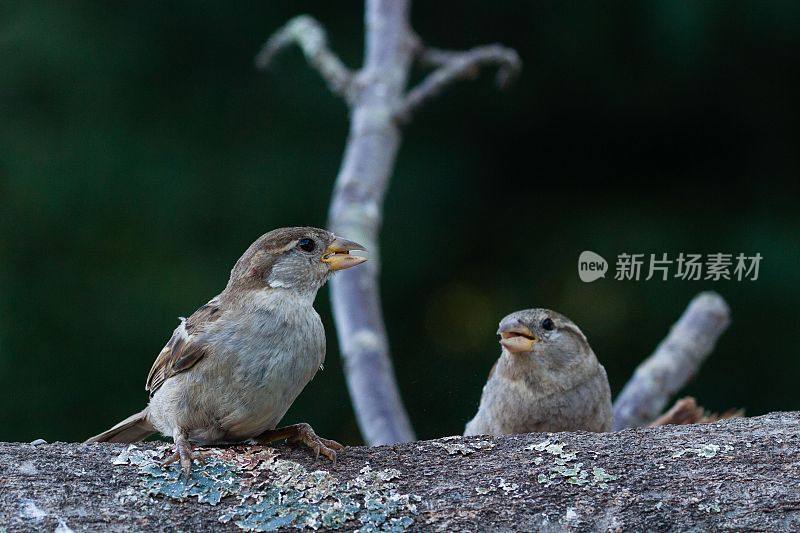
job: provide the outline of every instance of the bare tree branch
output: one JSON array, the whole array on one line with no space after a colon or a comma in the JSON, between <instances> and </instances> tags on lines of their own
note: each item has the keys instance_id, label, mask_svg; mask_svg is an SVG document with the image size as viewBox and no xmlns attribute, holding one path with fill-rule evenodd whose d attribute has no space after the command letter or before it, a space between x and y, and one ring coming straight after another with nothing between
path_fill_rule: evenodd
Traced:
<instances>
[{"instance_id":1,"label":"bare tree branch","mask_svg":"<svg viewBox=\"0 0 800 533\"><path fill-rule=\"evenodd\" d=\"M351 106L351 126L344 157L336 182L329 211L329 228L336 233L364 244L369 251L370 261L360 268L342 272L331 281L332 304L347 383L360 429L365 441L370 445L413 441L415 437L402 402L392 366L380 302L378 280L380 264L378 239L383 201L402 137L392 115L402 98L413 56L414 40L408 21L410 5L408 0L367 0L366 8L365 64L357 74L351 73L328 47L325 32L319 23L309 16L295 17L267 41L255 61L261 67L267 65L278 51L293 43L301 47L311 65L322 74L332 91L343 96Z\"/></svg>"},{"instance_id":2,"label":"bare tree branch","mask_svg":"<svg viewBox=\"0 0 800 533\"><path fill-rule=\"evenodd\" d=\"M409 91L397 113L398 120L404 123L409 121L415 112L427 101L439 95L444 89L460 80L474 78L479 74L481 67L490 66L498 66L496 81L499 88L506 88L518 74L521 68L521 61L515 50L496 44L477 47L467 51L449 51L434 49L425 49L420 56L420 62L425 65L438 67L415 87Z\"/></svg>"},{"instance_id":3,"label":"bare tree branch","mask_svg":"<svg viewBox=\"0 0 800 533\"><path fill-rule=\"evenodd\" d=\"M730 309L722 297L715 292L703 292L693 299L684 313L652 355L638 366L634 374L618 396L614 404L614 430L647 425L658 417L672 396L688 383L713 349L717 340L730 323Z\"/></svg>"},{"instance_id":4,"label":"bare tree branch","mask_svg":"<svg viewBox=\"0 0 800 533\"><path fill-rule=\"evenodd\" d=\"M333 91L344 96L351 107L351 124L343 161L337 177L329 212L329 228L336 233L362 243L368 248L370 261L360 268L341 272L331 283L332 304L348 387L361 433L369 445L386 444L414 440L414 433L401 400L392 365L380 302L378 278L380 266L378 237L382 221L383 202L401 141L400 118L408 120L414 110L445 87L483 65L499 65L498 80L502 86L519 70L520 62L516 53L495 44L464 52L449 52L423 49L409 22L410 0L366 0L365 64L353 75L328 48L325 32L315 20L307 16L296 17L270 38L258 56L257 65L266 66L278 51L293 43L300 44L310 64L322 74ZM405 92L413 61L421 54L421 60L438 68L407 96Z\"/></svg>"},{"instance_id":5,"label":"bare tree branch","mask_svg":"<svg viewBox=\"0 0 800 533\"><path fill-rule=\"evenodd\" d=\"M326 31L318 21L309 15L301 15L292 19L266 42L256 57L255 63L258 69L266 69L277 54L292 44L297 44L303 52L309 64L320 73L332 92L342 97L349 103L353 101L352 86L353 74L329 47Z\"/></svg>"},{"instance_id":6,"label":"bare tree branch","mask_svg":"<svg viewBox=\"0 0 800 533\"><path fill-rule=\"evenodd\" d=\"M392 114L402 97L413 57L413 40L409 24L410 3L406 0L366 0L365 64L358 75L359 95L351 113L350 131L343 161L337 177L329 212L329 228L336 233L365 244L371 259L360 268L343 272L331 282L332 304L348 386L360 429L367 443L373 445L412 441L415 437L394 376L380 302L378 278L380 269L378 235L381 227L383 202L401 140L400 132Z\"/></svg>"}]
</instances>

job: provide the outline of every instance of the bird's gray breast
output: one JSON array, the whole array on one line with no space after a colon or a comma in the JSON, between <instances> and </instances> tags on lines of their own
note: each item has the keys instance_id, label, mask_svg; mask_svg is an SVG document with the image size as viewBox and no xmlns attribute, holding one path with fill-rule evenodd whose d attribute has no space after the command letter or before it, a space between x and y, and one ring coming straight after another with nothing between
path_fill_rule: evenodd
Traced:
<instances>
[{"instance_id":1,"label":"bird's gray breast","mask_svg":"<svg viewBox=\"0 0 800 533\"><path fill-rule=\"evenodd\" d=\"M213 407L216 426L225 433L224 440L239 440L253 437L276 426L301 391L313 377L324 360L325 352L324 330L319 316L311 306L296 306L286 309L263 309L251 314L250 320L236 320L234 326L218 329L209 335L208 342L216 349L206 379L219 396Z\"/></svg>"},{"instance_id":2,"label":"bird's gray breast","mask_svg":"<svg viewBox=\"0 0 800 533\"><path fill-rule=\"evenodd\" d=\"M605 371L599 363L582 380L578 380L569 390L535 389L523 380L515 380L493 375L484 388L478 412L466 429L465 435L486 434L512 434L534 432L580 431L610 431L611 413L610 391Z\"/></svg>"}]
</instances>

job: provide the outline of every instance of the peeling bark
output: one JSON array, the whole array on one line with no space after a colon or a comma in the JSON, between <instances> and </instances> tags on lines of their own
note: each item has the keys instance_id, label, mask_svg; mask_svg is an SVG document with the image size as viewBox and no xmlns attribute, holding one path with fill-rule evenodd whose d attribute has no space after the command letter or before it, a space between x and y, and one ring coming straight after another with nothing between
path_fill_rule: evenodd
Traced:
<instances>
[{"instance_id":1,"label":"peeling bark","mask_svg":"<svg viewBox=\"0 0 800 533\"><path fill-rule=\"evenodd\" d=\"M394 484L399 492L419 497L416 514L409 513L408 530L429 531L582 530L659 531L722 530L795 531L800 529L800 413L775 413L764 417L726 420L711 424L640 428L605 434L571 433L462 438L458 437L391 446L346 448L336 464L313 460L305 450L277 447L281 458L306 467L308 471L323 469L343 484L357 477L367 462L373 470L398 469ZM53 530L61 525L76 530L239 531L234 522L222 523L218 519L238 503L236 496L225 496L218 505L146 496L137 466L112 463L127 446L114 444L79 445L75 444L32 445L0 443L0 528L10 531ZM249 458L271 452L253 446ZM270 470L257 474L269 484L272 480ZM355 529L362 524L349 520L344 528ZM141 444L143 450L155 449L160 443Z\"/></svg>"}]
</instances>

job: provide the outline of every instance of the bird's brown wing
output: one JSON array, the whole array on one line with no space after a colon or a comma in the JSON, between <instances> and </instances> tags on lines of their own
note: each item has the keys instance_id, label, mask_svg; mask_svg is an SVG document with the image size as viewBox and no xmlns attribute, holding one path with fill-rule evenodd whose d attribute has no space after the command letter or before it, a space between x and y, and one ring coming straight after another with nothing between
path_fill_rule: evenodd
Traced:
<instances>
[{"instance_id":1,"label":"bird's brown wing","mask_svg":"<svg viewBox=\"0 0 800 533\"><path fill-rule=\"evenodd\" d=\"M214 298L196 311L187 319L182 319L181 325L176 329L168 342L157 357L148 375L145 387L152 397L165 381L176 374L187 370L193 366L207 354L208 345L197 339L196 333L201 330L208 324L218 319L221 314L217 298Z\"/></svg>"}]
</instances>

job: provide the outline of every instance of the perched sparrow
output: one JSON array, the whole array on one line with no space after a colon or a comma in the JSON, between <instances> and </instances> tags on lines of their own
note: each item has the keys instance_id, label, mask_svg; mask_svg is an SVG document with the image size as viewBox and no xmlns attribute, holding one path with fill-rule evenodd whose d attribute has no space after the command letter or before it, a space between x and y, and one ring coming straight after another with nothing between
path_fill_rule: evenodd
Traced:
<instances>
[{"instance_id":1,"label":"perched sparrow","mask_svg":"<svg viewBox=\"0 0 800 533\"><path fill-rule=\"evenodd\" d=\"M465 435L491 434L496 435L534 432L583 431L603 432L611 429L612 415L609 385L605 370L599 362L580 329L572 321L560 314L546 309L531 309L517 312L507 316L501 321L498 331L502 348L501 356L494 366L484 387L477 414L466 426Z\"/></svg>"},{"instance_id":2,"label":"perched sparrow","mask_svg":"<svg viewBox=\"0 0 800 533\"><path fill-rule=\"evenodd\" d=\"M317 292L335 271L358 265L367 259L349 255L351 250L365 250L361 245L339 238L325 230L308 227L276 229L262 236L251 245L234 266L225 289L187 319L182 319L169 341L156 359L145 383L150 397L149 406L86 442L137 442L156 432L173 438L176 452L165 464L178 460L187 476L195 456L193 444L206 445L233 443L248 440L264 443L285 439L301 442L332 460L342 446L334 441L318 437L307 423L275 429L293 402L323 363L326 346L323 325L313 305Z\"/></svg>"}]
</instances>

